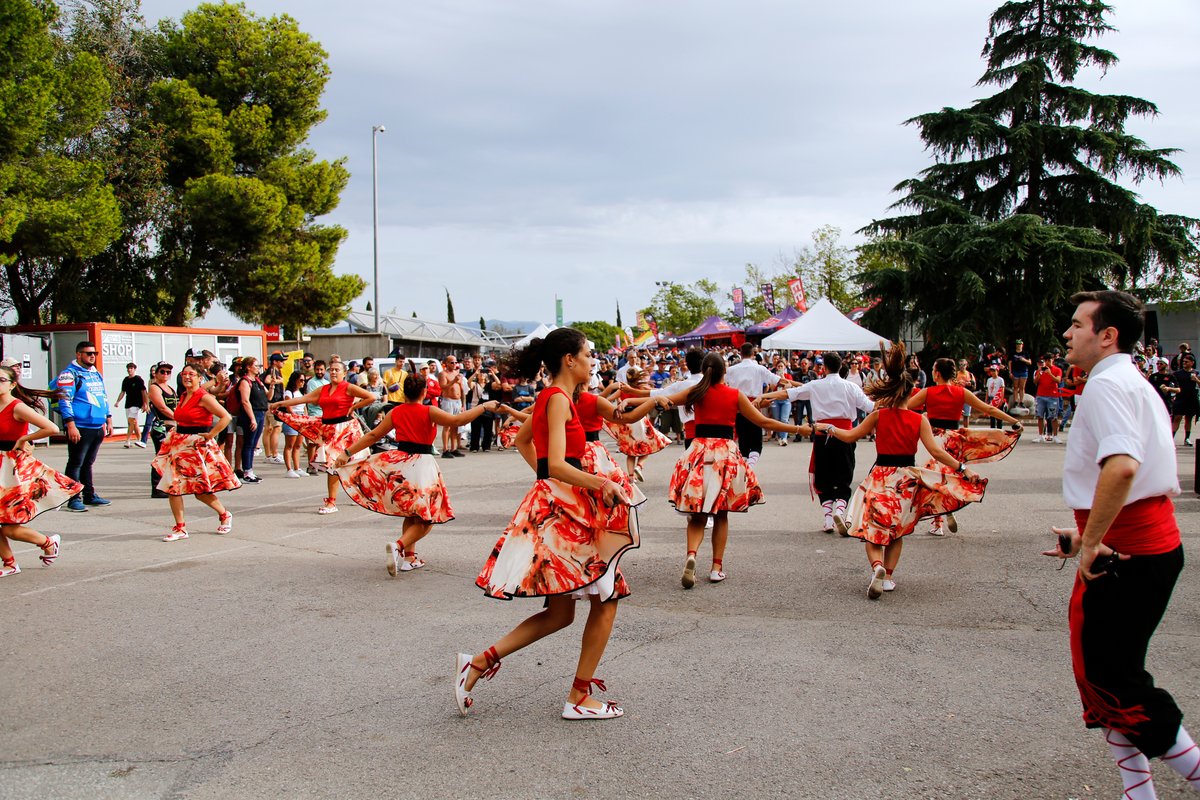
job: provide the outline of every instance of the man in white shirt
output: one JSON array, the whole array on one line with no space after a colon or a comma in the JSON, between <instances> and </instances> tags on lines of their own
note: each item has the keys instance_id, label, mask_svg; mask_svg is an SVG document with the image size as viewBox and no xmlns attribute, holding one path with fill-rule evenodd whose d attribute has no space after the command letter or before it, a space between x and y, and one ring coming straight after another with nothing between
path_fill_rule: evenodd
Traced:
<instances>
[{"instance_id":1,"label":"man in white shirt","mask_svg":"<svg viewBox=\"0 0 1200 800\"><path fill-rule=\"evenodd\" d=\"M1044 554L1064 558L1079 554L1079 564L1069 608L1072 660L1087 728L1103 728L1125 785L1125 796L1137 800L1155 797L1148 759L1159 757L1200 790L1200 752L1182 725L1182 713L1169 693L1156 685L1144 665L1150 639L1164 613L1183 564L1183 552L1171 497L1180 494L1172 436L1157 393L1132 364L1131 353L1143 330L1143 303L1123 291L1080 292L1071 298L1077 307L1065 336L1068 362L1090 374L1079 401L1064 463L1063 492L1067 506L1074 510L1077 528L1053 528L1060 545Z\"/></svg>"},{"instance_id":2,"label":"man in white shirt","mask_svg":"<svg viewBox=\"0 0 1200 800\"><path fill-rule=\"evenodd\" d=\"M814 432L812 453L809 465L810 479L821 503L824 514L823 530L828 533L836 529L844 536L848 535L846 520L846 508L854 488L855 444L843 442L829 435L821 435ZM844 429L851 429L859 411L869 413L874 410L874 404L857 384L840 377L841 359L837 353L826 353L823 358L826 374L823 378L763 396L762 400L775 399L786 395L791 401L806 400L811 402L812 416L816 424L827 424Z\"/></svg>"},{"instance_id":3,"label":"man in white shirt","mask_svg":"<svg viewBox=\"0 0 1200 800\"><path fill-rule=\"evenodd\" d=\"M741 360L727 369L725 379L726 385L739 390L753 401L763 394L764 387L773 388L781 381L780 377L755 360L754 356L757 348L754 344L747 342L740 347ZM738 413L735 427L740 451L747 460L749 466L753 468L759 457L763 446L763 430Z\"/></svg>"}]
</instances>

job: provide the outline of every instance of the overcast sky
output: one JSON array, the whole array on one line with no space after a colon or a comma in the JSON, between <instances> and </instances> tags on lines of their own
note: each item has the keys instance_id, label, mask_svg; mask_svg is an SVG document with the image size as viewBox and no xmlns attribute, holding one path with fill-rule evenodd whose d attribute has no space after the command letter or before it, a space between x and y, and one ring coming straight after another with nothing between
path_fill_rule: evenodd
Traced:
<instances>
[{"instance_id":1,"label":"overcast sky","mask_svg":"<svg viewBox=\"0 0 1200 800\"><path fill-rule=\"evenodd\" d=\"M963 106L995 90L977 86L988 17L1001 0L849 0L840 4L774 0L598 0L588 3L535 0L441 0L434 2L247 0L247 8L263 17L286 11L329 52L332 74L324 100L330 118L312 134L311 145L323 159L346 157L353 177L332 220L351 231L338 256L337 269L372 279L371 130L375 123L388 127L379 139L381 309L444 321L446 285L460 322L484 318L553 320L555 293L564 299L566 320L613 319L618 299L626 325L654 293L656 280L716 279L725 289L740 281L746 261L766 266L808 242L814 228L832 223L855 245L854 230L887 213L892 186L931 163L914 129L901 124L907 117L948 106ZM1107 76L1085 75L1080 84L1108 93L1135 94L1159 104L1160 118L1130 126L1153 147L1178 147L1184 179L1140 187L1144 197L1164 211L1200 216L1200 110L1195 98L1200 69L1200 15L1195 0L1113 0L1116 32L1099 41L1122 60ZM146 19L178 18L196 2L143 0Z\"/></svg>"}]
</instances>

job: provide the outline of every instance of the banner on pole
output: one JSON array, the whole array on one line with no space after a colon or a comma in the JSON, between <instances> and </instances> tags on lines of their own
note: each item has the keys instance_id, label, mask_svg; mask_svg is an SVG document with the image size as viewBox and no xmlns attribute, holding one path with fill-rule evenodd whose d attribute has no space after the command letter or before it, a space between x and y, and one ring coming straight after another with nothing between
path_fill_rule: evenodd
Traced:
<instances>
[{"instance_id":1,"label":"banner on pole","mask_svg":"<svg viewBox=\"0 0 1200 800\"><path fill-rule=\"evenodd\" d=\"M556 313L556 326L561 327L563 326L563 301L561 298L555 297Z\"/></svg>"},{"instance_id":2,"label":"banner on pole","mask_svg":"<svg viewBox=\"0 0 1200 800\"><path fill-rule=\"evenodd\" d=\"M773 317L776 312L774 297L773 284L765 282L760 285L760 289L767 313Z\"/></svg>"},{"instance_id":3,"label":"banner on pole","mask_svg":"<svg viewBox=\"0 0 1200 800\"><path fill-rule=\"evenodd\" d=\"M788 280L788 286L792 295L794 305L800 312L807 312L806 298L801 277Z\"/></svg>"},{"instance_id":4,"label":"banner on pole","mask_svg":"<svg viewBox=\"0 0 1200 800\"><path fill-rule=\"evenodd\" d=\"M740 319L745 319L745 314L744 294L742 287L733 287L732 294L734 315Z\"/></svg>"}]
</instances>

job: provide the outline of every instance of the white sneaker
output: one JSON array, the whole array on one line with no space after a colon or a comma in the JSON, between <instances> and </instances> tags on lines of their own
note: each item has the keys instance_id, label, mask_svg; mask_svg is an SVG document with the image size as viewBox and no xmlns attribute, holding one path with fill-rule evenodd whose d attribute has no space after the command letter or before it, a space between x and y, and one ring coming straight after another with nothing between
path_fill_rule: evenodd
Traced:
<instances>
[{"instance_id":1,"label":"white sneaker","mask_svg":"<svg viewBox=\"0 0 1200 800\"><path fill-rule=\"evenodd\" d=\"M297 479L303 477L303 473L297 470L289 470L285 472L285 478L292 479Z\"/></svg>"},{"instance_id":2,"label":"white sneaker","mask_svg":"<svg viewBox=\"0 0 1200 800\"><path fill-rule=\"evenodd\" d=\"M141 449L146 449L146 444L139 440L134 440L133 445Z\"/></svg>"},{"instance_id":3,"label":"white sneaker","mask_svg":"<svg viewBox=\"0 0 1200 800\"><path fill-rule=\"evenodd\" d=\"M1042 442L1042 437L1040 436L1035 436L1030 439L1031 444L1032 443L1038 443Z\"/></svg>"},{"instance_id":4,"label":"white sneaker","mask_svg":"<svg viewBox=\"0 0 1200 800\"><path fill-rule=\"evenodd\" d=\"M837 531L842 537L849 537L849 530L845 518L844 510L840 512L836 512L833 516L833 521Z\"/></svg>"},{"instance_id":5,"label":"white sneaker","mask_svg":"<svg viewBox=\"0 0 1200 800\"><path fill-rule=\"evenodd\" d=\"M1061 437L1057 436L1055 436L1050 439L1053 443L1059 444L1063 444L1064 443Z\"/></svg>"},{"instance_id":6,"label":"white sneaker","mask_svg":"<svg viewBox=\"0 0 1200 800\"><path fill-rule=\"evenodd\" d=\"M831 513L824 514L824 519L822 531L826 533L832 533L834 530L834 519Z\"/></svg>"},{"instance_id":7,"label":"white sneaker","mask_svg":"<svg viewBox=\"0 0 1200 800\"><path fill-rule=\"evenodd\" d=\"M874 568L867 592L869 599L876 600L880 597L883 591L883 583L886 579L886 570L881 564Z\"/></svg>"},{"instance_id":8,"label":"white sneaker","mask_svg":"<svg viewBox=\"0 0 1200 800\"><path fill-rule=\"evenodd\" d=\"M403 555L403 551L394 541L387 543L386 547L387 559L387 571L390 576L395 577L401 566L401 559Z\"/></svg>"},{"instance_id":9,"label":"white sneaker","mask_svg":"<svg viewBox=\"0 0 1200 800\"><path fill-rule=\"evenodd\" d=\"M896 585L895 581L888 579L883 580L881 585L882 591L887 592L895 591Z\"/></svg>"}]
</instances>

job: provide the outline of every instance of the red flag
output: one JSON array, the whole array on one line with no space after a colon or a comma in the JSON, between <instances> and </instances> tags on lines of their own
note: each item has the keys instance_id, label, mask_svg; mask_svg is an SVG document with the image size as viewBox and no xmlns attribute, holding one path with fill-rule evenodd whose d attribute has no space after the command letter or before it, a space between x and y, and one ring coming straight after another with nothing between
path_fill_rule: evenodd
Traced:
<instances>
[{"instance_id":1,"label":"red flag","mask_svg":"<svg viewBox=\"0 0 1200 800\"><path fill-rule=\"evenodd\" d=\"M800 312L807 312L807 307L805 294L801 277L788 280L788 286L792 294L794 305Z\"/></svg>"}]
</instances>

